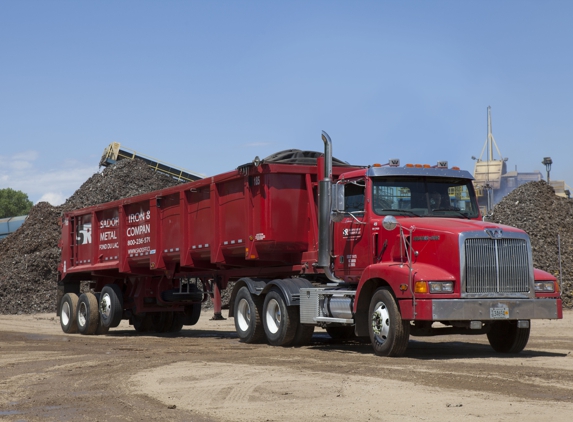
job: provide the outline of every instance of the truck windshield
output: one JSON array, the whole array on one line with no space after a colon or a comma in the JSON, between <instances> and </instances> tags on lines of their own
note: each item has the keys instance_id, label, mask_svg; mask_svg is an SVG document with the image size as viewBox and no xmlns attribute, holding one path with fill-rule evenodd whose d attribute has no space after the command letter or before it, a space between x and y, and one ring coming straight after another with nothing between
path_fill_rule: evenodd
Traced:
<instances>
[{"instance_id":1,"label":"truck windshield","mask_svg":"<svg viewBox=\"0 0 573 422\"><path fill-rule=\"evenodd\" d=\"M477 204L473 187L471 181L467 179L428 177L398 176L394 177L372 178L373 211L379 215L430 216L469 218L474 218L478 216Z\"/></svg>"}]
</instances>

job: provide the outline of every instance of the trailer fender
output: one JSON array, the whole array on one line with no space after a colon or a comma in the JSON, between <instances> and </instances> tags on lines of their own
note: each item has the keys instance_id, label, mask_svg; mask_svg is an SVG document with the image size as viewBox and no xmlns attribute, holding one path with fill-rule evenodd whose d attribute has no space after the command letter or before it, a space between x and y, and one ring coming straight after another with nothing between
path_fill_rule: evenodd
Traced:
<instances>
[{"instance_id":1,"label":"trailer fender","mask_svg":"<svg viewBox=\"0 0 573 422\"><path fill-rule=\"evenodd\" d=\"M300 306L300 288L309 288L313 285L307 280L302 278L294 277L296 278L280 279L276 279L269 282L265 287L262 293L265 294L269 291L275 286L280 289L283 294L287 306Z\"/></svg>"},{"instance_id":2,"label":"trailer fender","mask_svg":"<svg viewBox=\"0 0 573 422\"><path fill-rule=\"evenodd\" d=\"M228 317L234 317L234 307L236 295L240 288L246 286L249 290L252 295L257 296L261 294L265 287L268 282L268 280L259 279L255 278L249 278L245 277L238 280L235 284L233 288L229 302L229 308Z\"/></svg>"}]
</instances>

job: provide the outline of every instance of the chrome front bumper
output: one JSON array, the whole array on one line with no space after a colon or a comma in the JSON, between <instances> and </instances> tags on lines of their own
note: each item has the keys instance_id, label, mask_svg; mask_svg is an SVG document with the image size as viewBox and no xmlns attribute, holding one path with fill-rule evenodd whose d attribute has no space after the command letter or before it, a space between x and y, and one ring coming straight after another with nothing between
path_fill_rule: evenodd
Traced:
<instances>
[{"instance_id":1,"label":"chrome front bumper","mask_svg":"<svg viewBox=\"0 0 573 422\"><path fill-rule=\"evenodd\" d=\"M504 319L518 320L533 319L557 319L562 318L561 299L450 299L444 299L442 300L432 300L432 319L436 321L449 321L478 320L482 321ZM505 315L501 316L503 314L502 310L507 312Z\"/></svg>"}]
</instances>

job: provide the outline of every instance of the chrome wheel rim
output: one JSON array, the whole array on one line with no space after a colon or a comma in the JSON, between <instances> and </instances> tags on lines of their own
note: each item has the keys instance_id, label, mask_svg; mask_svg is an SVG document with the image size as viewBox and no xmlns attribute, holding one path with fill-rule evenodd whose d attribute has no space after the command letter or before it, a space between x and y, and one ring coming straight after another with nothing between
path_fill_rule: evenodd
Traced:
<instances>
[{"instance_id":1,"label":"chrome wheel rim","mask_svg":"<svg viewBox=\"0 0 573 422\"><path fill-rule=\"evenodd\" d=\"M87 307L85 303L81 302L78 309L78 324L83 327L86 325L87 321Z\"/></svg>"},{"instance_id":2,"label":"chrome wheel rim","mask_svg":"<svg viewBox=\"0 0 573 422\"><path fill-rule=\"evenodd\" d=\"M100 313L102 317L104 320L108 320L110 318L111 314L111 300L110 296L106 292L100 299Z\"/></svg>"},{"instance_id":3,"label":"chrome wheel rim","mask_svg":"<svg viewBox=\"0 0 573 422\"><path fill-rule=\"evenodd\" d=\"M372 327L374 335L376 341L382 344L387 340L389 334L390 328L390 318L388 310L386 306L383 302L378 302L376 305L372 314Z\"/></svg>"},{"instance_id":4,"label":"chrome wheel rim","mask_svg":"<svg viewBox=\"0 0 573 422\"><path fill-rule=\"evenodd\" d=\"M251 317L251 312L249 304L246 299L242 298L238 304L237 315L237 322L241 331L247 331L250 325Z\"/></svg>"},{"instance_id":5,"label":"chrome wheel rim","mask_svg":"<svg viewBox=\"0 0 573 422\"><path fill-rule=\"evenodd\" d=\"M279 303L274 299L272 299L268 302L265 315L267 328L272 334L276 334L279 330L281 322L281 312Z\"/></svg>"},{"instance_id":6,"label":"chrome wheel rim","mask_svg":"<svg viewBox=\"0 0 573 422\"><path fill-rule=\"evenodd\" d=\"M71 319L71 310L68 302L65 302L62 307L61 314L61 320L64 326L68 325Z\"/></svg>"}]
</instances>

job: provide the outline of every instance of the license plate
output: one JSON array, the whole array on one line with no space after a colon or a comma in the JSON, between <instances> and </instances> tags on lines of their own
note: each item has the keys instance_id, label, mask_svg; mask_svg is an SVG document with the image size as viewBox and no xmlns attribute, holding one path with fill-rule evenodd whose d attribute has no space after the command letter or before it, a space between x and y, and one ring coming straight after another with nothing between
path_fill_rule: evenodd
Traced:
<instances>
[{"instance_id":1,"label":"license plate","mask_svg":"<svg viewBox=\"0 0 573 422\"><path fill-rule=\"evenodd\" d=\"M490 318L493 319L508 319L509 317L509 310L507 306L504 305L490 308Z\"/></svg>"}]
</instances>

